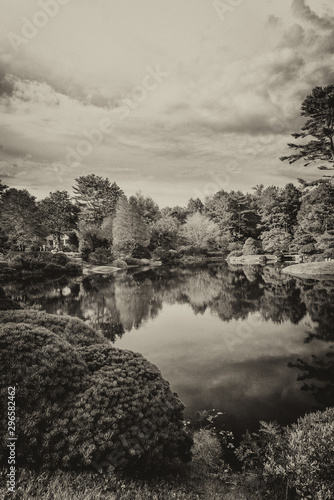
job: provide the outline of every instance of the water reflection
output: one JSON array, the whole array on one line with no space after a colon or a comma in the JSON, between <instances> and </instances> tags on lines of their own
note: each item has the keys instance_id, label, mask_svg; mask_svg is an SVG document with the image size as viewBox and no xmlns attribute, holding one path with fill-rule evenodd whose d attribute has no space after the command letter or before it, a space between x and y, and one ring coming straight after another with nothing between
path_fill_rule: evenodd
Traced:
<instances>
[{"instance_id":1,"label":"water reflection","mask_svg":"<svg viewBox=\"0 0 334 500\"><path fill-rule=\"evenodd\" d=\"M333 389L334 351L332 345L334 338L334 282L318 282L292 279L283 274L280 267L269 266L262 268L258 266L235 267L222 264L198 267L142 269L119 273L114 277L92 276L70 281L65 279L41 284L31 281L9 284L4 287L7 294L27 307L44 310L51 313L77 316L103 331L117 346L141 352L158 366L187 406L187 415L191 416L198 410L217 408L225 412L225 424L237 433L247 428L254 429L259 419L275 420L288 423L315 406L322 407L334 404Z\"/></svg>"}]
</instances>

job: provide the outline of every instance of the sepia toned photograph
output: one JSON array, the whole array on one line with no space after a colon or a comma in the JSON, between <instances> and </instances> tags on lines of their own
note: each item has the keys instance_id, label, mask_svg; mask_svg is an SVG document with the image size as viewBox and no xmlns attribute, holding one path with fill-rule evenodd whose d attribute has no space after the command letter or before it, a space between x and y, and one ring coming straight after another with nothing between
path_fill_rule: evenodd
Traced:
<instances>
[{"instance_id":1,"label":"sepia toned photograph","mask_svg":"<svg viewBox=\"0 0 334 500\"><path fill-rule=\"evenodd\" d=\"M334 500L334 3L330 0L0 0L0 500Z\"/></svg>"}]
</instances>

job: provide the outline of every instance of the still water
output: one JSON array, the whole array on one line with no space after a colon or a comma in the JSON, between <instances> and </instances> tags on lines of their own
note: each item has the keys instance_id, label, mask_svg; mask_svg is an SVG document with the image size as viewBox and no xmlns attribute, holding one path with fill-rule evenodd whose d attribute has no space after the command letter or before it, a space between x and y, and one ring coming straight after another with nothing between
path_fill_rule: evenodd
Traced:
<instances>
[{"instance_id":1,"label":"still water","mask_svg":"<svg viewBox=\"0 0 334 500\"><path fill-rule=\"evenodd\" d=\"M80 318L102 331L117 347L141 352L147 359L157 365L186 406L186 418L192 419L197 411L214 409L223 413L219 422L238 436L244 429L255 430L259 420L275 420L283 424L291 422L311 409L334 405L334 352L332 348L334 337L334 281L298 280L285 276L279 267L265 266L234 267L223 264L198 267L138 269L111 276L90 276L70 281L66 279L43 283L30 281L7 284L4 288L7 294L27 307L58 314L69 314Z\"/></svg>"}]
</instances>

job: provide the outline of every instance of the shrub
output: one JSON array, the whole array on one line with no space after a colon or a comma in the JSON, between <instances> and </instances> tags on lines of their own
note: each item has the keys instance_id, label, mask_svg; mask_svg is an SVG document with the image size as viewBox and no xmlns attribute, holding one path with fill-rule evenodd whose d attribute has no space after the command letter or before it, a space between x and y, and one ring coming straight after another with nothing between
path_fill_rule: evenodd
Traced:
<instances>
[{"instance_id":1,"label":"shrub","mask_svg":"<svg viewBox=\"0 0 334 500\"><path fill-rule=\"evenodd\" d=\"M151 254L147 247L142 246L144 245L136 244L132 251L131 256L131 257L139 259L151 259Z\"/></svg>"},{"instance_id":2,"label":"shrub","mask_svg":"<svg viewBox=\"0 0 334 500\"><path fill-rule=\"evenodd\" d=\"M118 268L119 268L123 269L128 267L127 262L126 264L125 260L119 258L115 260L112 263L112 265Z\"/></svg>"},{"instance_id":3,"label":"shrub","mask_svg":"<svg viewBox=\"0 0 334 500\"><path fill-rule=\"evenodd\" d=\"M17 424L20 434L16 449L17 464L48 469L67 467L78 469L92 466L99 470L105 466L156 466L190 459L191 440L184 427L183 416L183 404L170 390L168 382L163 379L158 369L139 354L114 348L109 342L79 320L25 310L0 313L0 348L3 354L0 375L1 399L6 396L8 385L17 386L16 399ZM4 427L4 410L1 410L1 441L4 446L8 431Z\"/></svg>"},{"instance_id":4,"label":"shrub","mask_svg":"<svg viewBox=\"0 0 334 500\"><path fill-rule=\"evenodd\" d=\"M189 256L198 255L206 255L208 251L207 249L189 245L183 245L185 246L180 246L178 249L178 253L181 255Z\"/></svg>"},{"instance_id":5,"label":"shrub","mask_svg":"<svg viewBox=\"0 0 334 500\"><path fill-rule=\"evenodd\" d=\"M218 438L215 433L207 429L200 429L194 433L194 438L193 436L194 443L192 448L193 460L193 466L197 473L206 474L209 472L216 471L221 464L222 454L221 446Z\"/></svg>"},{"instance_id":6,"label":"shrub","mask_svg":"<svg viewBox=\"0 0 334 500\"><path fill-rule=\"evenodd\" d=\"M74 262L69 262L65 265L65 269L66 273L75 274L81 274L82 270L82 266L81 265Z\"/></svg>"},{"instance_id":7,"label":"shrub","mask_svg":"<svg viewBox=\"0 0 334 500\"><path fill-rule=\"evenodd\" d=\"M245 255L257 255L263 253L262 246L261 242L250 237L245 242L242 251L244 256Z\"/></svg>"},{"instance_id":8,"label":"shrub","mask_svg":"<svg viewBox=\"0 0 334 500\"><path fill-rule=\"evenodd\" d=\"M153 252L153 257L155 260L159 260L165 263L173 262L178 256L178 252L172 250L168 250L160 246L158 246Z\"/></svg>"},{"instance_id":9,"label":"shrub","mask_svg":"<svg viewBox=\"0 0 334 500\"><path fill-rule=\"evenodd\" d=\"M55 263L49 263L44 267L43 272L47 275L51 275L58 274L62 272L64 272L64 268L60 265Z\"/></svg>"},{"instance_id":10,"label":"shrub","mask_svg":"<svg viewBox=\"0 0 334 500\"><path fill-rule=\"evenodd\" d=\"M90 262L97 265L104 265L109 264L113 261L113 256L111 252L106 248L99 247L101 248L97 248L94 252L90 253L88 258L89 262Z\"/></svg>"},{"instance_id":11,"label":"shrub","mask_svg":"<svg viewBox=\"0 0 334 500\"><path fill-rule=\"evenodd\" d=\"M334 497L334 464L333 460L334 448L334 407L329 409L309 414L301 418L294 424L283 429L276 424L261 422L260 432L251 434L247 433L237 451L237 455L243 462L246 468L258 471L268 485L280 486L282 493L288 489L292 490L299 499L310 498L320 500L329 500Z\"/></svg>"},{"instance_id":12,"label":"shrub","mask_svg":"<svg viewBox=\"0 0 334 500\"><path fill-rule=\"evenodd\" d=\"M58 252L53 254L52 255L52 262L59 265L64 267L69 261L68 257L63 253L62 252Z\"/></svg>"}]
</instances>

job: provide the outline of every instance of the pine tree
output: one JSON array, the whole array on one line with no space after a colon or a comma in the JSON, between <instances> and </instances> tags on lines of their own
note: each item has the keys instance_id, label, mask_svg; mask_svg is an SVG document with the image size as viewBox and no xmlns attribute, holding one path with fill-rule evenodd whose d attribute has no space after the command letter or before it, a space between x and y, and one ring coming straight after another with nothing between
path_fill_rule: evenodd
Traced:
<instances>
[{"instance_id":1,"label":"pine tree","mask_svg":"<svg viewBox=\"0 0 334 500\"><path fill-rule=\"evenodd\" d=\"M100 176L96 176L95 174L89 174L89 175L79 177L76 181L77 185L72 188L75 194L74 198L81 211L80 215L80 219L86 223L101 226L104 219L108 216L114 216L117 202L123 192L115 182L111 184L108 178L104 179Z\"/></svg>"}]
</instances>

